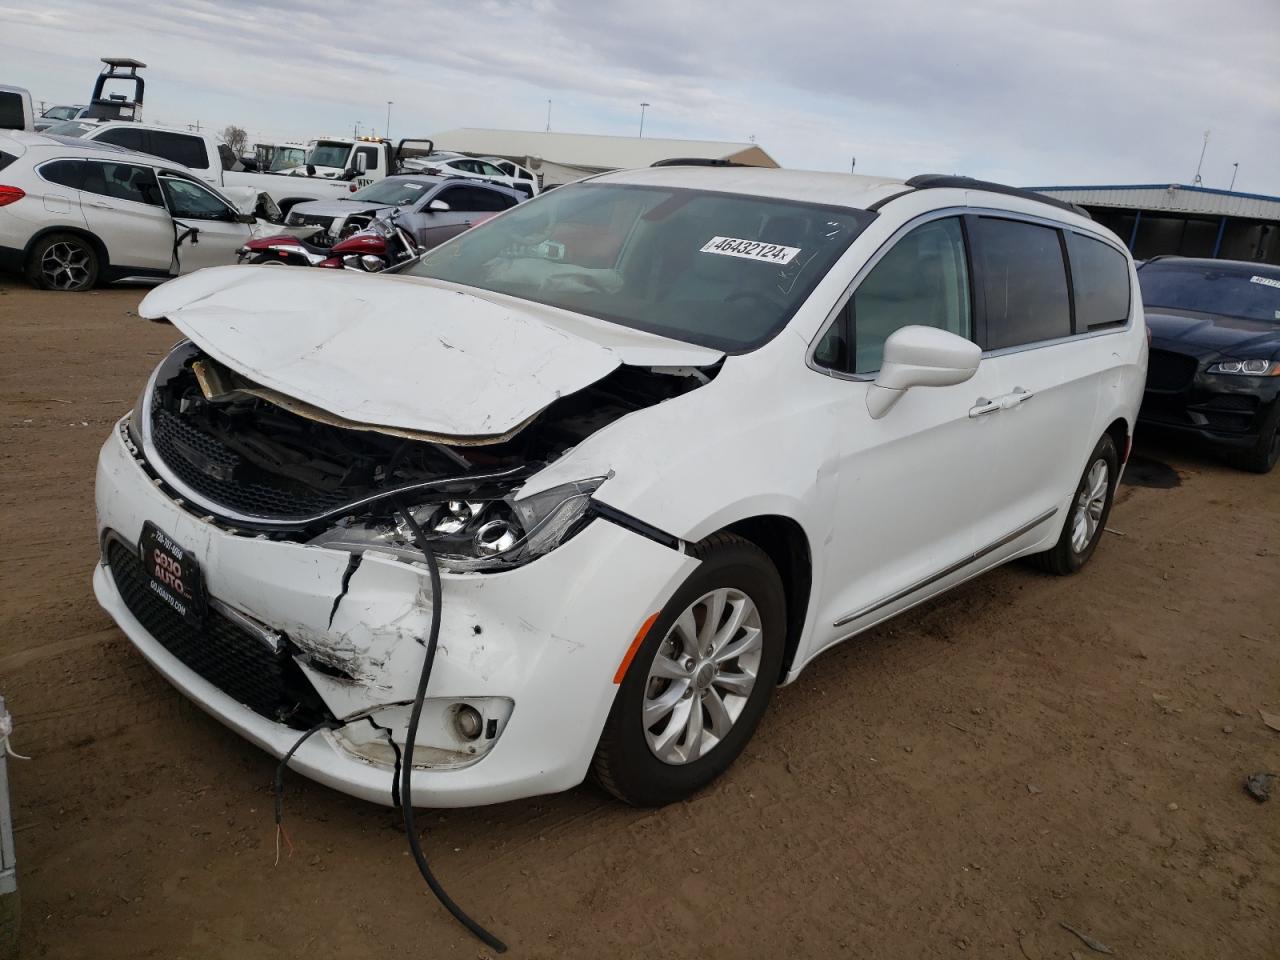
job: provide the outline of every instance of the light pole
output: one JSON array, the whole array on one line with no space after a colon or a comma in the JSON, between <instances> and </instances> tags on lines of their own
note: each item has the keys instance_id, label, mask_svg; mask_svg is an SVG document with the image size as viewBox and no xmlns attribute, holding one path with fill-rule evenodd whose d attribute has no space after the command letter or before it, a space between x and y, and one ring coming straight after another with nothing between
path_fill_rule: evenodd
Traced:
<instances>
[{"instance_id":1,"label":"light pole","mask_svg":"<svg viewBox=\"0 0 1280 960\"><path fill-rule=\"evenodd\" d=\"M1202 185L1201 170L1205 153L1210 136L1211 131L1206 130L1203 138L1202 150L1193 182L1193 186L1198 186Z\"/></svg>"},{"instance_id":2,"label":"light pole","mask_svg":"<svg viewBox=\"0 0 1280 960\"><path fill-rule=\"evenodd\" d=\"M643 132L645 116L645 111L651 104L647 102L643 102L640 104L641 108L641 112L639 133L639 137L643 138Z\"/></svg>"},{"instance_id":3,"label":"light pole","mask_svg":"<svg viewBox=\"0 0 1280 960\"><path fill-rule=\"evenodd\" d=\"M552 100L548 97L547 104L547 113L545 131L549 133L551 128L551 120Z\"/></svg>"},{"instance_id":4,"label":"light pole","mask_svg":"<svg viewBox=\"0 0 1280 960\"><path fill-rule=\"evenodd\" d=\"M387 101L387 109L386 118L385 135L386 139L390 140L390 118L391 108L393 104L393 101Z\"/></svg>"},{"instance_id":5,"label":"light pole","mask_svg":"<svg viewBox=\"0 0 1280 960\"><path fill-rule=\"evenodd\" d=\"M1238 170L1239 163L1234 161L1233 166L1233 173L1228 191L1233 190L1236 177Z\"/></svg>"}]
</instances>

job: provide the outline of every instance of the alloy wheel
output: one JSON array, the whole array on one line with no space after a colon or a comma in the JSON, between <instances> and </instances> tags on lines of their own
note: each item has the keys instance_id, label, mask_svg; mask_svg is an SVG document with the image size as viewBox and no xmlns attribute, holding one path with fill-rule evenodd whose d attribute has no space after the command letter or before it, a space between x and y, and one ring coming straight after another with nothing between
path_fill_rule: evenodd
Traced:
<instances>
[{"instance_id":1,"label":"alloy wheel","mask_svg":"<svg viewBox=\"0 0 1280 960\"><path fill-rule=\"evenodd\" d=\"M1072 519L1071 546L1077 554L1083 553L1096 535L1105 509L1109 488L1109 467L1104 459L1098 458L1091 467L1077 497Z\"/></svg>"},{"instance_id":2,"label":"alloy wheel","mask_svg":"<svg viewBox=\"0 0 1280 960\"><path fill-rule=\"evenodd\" d=\"M741 714L756 682L763 651L761 617L753 600L740 590L720 587L703 595L683 611L665 636L650 667L644 693L642 722L649 749L659 760L672 765L690 763L707 754L727 736Z\"/></svg>"},{"instance_id":3,"label":"alloy wheel","mask_svg":"<svg viewBox=\"0 0 1280 960\"><path fill-rule=\"evenodd\" d=\"M65 290L77 289L86 285L90 278L90 252L82 245L67 241L60 241L50 245L43 253L40 266L42 274L49 286L54 289Z\"/></svg>"}]
</instances>

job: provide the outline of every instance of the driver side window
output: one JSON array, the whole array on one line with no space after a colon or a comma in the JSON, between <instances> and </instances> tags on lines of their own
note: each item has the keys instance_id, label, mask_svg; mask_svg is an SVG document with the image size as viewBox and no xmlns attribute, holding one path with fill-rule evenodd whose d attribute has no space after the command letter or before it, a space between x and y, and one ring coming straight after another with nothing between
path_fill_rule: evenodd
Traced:
<instances>
[{"instance_id":1,"label":"driver side window","mask_svg":"<svg viewBox=\"0 0 1280 960\"><path fill-rule=\"evenodd\" d=\"M187 180L163 177L161 181L163 192L171 215L176 218L216 221L230 221L234 219L234 213L221 199L200 185Z\"/></svg>"},{"instance_id":2,"label":"driver side window","mask_svg":"<svg viewBox=\"0 0 1280 960\"><path fill-rule=\"evenodd\" d=\"M884 343L893 332L909 324L936 327L972 340L971 296L964 234L959 218L951 217L925 223L900 238L866 275L820 339L813 358L820 365L846 373L871 374L882 366Z\"/></svg>"}]
</instances>

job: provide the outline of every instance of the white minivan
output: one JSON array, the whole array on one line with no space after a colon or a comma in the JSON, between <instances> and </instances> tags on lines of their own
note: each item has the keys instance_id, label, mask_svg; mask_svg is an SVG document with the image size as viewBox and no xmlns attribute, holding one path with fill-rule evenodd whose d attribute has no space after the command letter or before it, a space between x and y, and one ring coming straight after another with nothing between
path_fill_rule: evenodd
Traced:
<instances>
[{"instance_id":1,"label":"white minivan","mask_svg":"<svg viewBox=\"0 0 1280 960\"><path fill-rule=\"evenodd\" d=\"M97 598L146 658L188 696L243 736L317 780L372 801L446 807L494 802L570 788L589 774L624 801L654 805L685 797L722 773L747 744L773 692L824 650L997 565L1031 555L1052 574L1077 572L1097 548L1128 451L1146 374L1148 340L1131 256L1115 236L1066 204L1000 185L938 175L901 180L692 163L596 176L523 203L386 275L244 266L204 270L153 290L139 312L171 321L187 338L161 362L101 450L96 489L102 556L93 576Z\"/></svg>"}]
</instances>

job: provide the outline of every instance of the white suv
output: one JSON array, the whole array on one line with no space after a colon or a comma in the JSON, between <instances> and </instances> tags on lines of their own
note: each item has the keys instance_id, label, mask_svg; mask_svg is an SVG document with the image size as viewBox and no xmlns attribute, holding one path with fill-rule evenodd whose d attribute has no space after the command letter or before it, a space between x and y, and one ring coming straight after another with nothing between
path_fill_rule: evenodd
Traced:
<instances>
[{"instance_id":1,"label":"white suv","mask_svg":"<svg viewBox=\"0 0 1280 960\"><path fill-rule=\"evenodd\" d=\"M711 782L745 747L773 692L825 649L995 566L1029 554L1058 575L1078 571L1099 545L1143 393L1148 341L1131 257L1116 236L1063 204L1002 186L939 176L902 181L770 169L669 166L594 177L514 207L389 276L235 266L176 280L149 294L139 312L168 319L189 338L163 360L101 451L96 493L102 557L93 577L97 599L156 668L209 712L263 748L319 781L380 803L397 802L396 770L410 770L415 805L474 805L569 788L589 774L633 804L669 803Z\"/></svg>"},{"instance_id":2,"label":"white suv","mask_svg":"<svg viewBox=\"0 0 1280 960\"><path fill-rule=\"evenodd\" d=\"M84 291L100 281L156 282L203 267L235 263L237 249L267 227L243 208L255 202L247 194L238 205L186 171L153 156L128 151L116 146L39 134L15 132L0 135L0 268L24 273L32 284L50 290Z\"/></svg>"}]
</instances>

